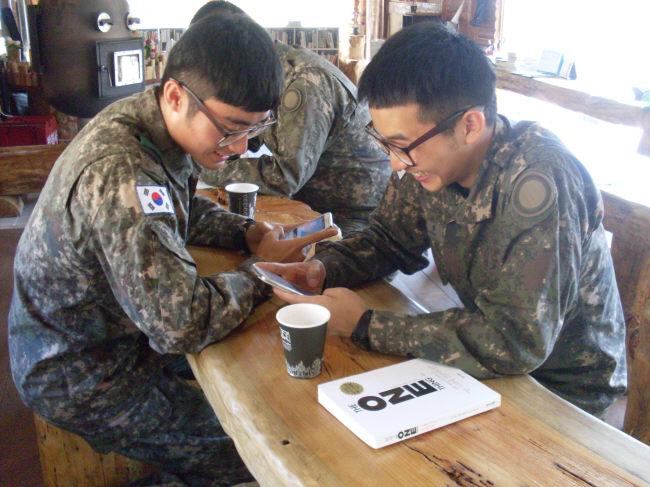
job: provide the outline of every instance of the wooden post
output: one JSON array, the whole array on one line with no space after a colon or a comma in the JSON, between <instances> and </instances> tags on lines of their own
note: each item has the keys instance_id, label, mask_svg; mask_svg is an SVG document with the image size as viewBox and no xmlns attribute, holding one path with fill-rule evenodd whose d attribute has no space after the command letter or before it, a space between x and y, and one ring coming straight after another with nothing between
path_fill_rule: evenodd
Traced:
<instances>
[{"instance_id":1,"label":"wooden post","mask_svg":"<svg viewBox=\"0 0 650 487\"><path fill-rule=\"evenodd\" d=\"M650 250L646 250L640 263L639 282L639 288L632 307L632 313L627 319L628 398L624 422L624 431L650 446Z\"/></svg>"},{"instance_id":2,"label":"wooden post","mask_svg":"<svg viewBox=\"0 0 650 487\"><path fill-rule=\"evenodd\" d=\"M625 315L627 332L626 345L628 365L628 397L624 423L624 431L650 446L650 208L628 202L610 194L603 192L603 198L605 206L605 228L613 233L612 251L618 286Z\"/></svg>"},{"instance_id":3,"label":"wooden post","mask_svg":"<svg viewBox=\"0 0 650 487\"><path fill-rule=\"evenodd\" d=\"M45 487L64 487L68 486L83 487L120 487L147 475L153 471L153 467L114 453L103 455L94 451L86 441L76 435L53 426L37 415L34 415L37 433L39 451Z\"/></svg>"}]
</instances>

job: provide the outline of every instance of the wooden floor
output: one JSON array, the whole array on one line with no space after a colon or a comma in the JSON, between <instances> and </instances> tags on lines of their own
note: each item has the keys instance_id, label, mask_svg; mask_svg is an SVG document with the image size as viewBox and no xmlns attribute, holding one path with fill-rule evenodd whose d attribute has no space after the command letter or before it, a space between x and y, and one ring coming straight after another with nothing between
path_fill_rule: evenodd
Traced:
<instances>
[{"instance_id":1,"label":"wooden floor","mask_svg":"<svg viewBox=\"0 0 650 487\"><path fill-rule=\"evenodd\" d=\"M13 283L13 260L16 246L22 229L1 229L0 234L0 439L0 487L39 487L43 485L37 446L35 429L31 411L22 404L11 379L7 343L7 318Z\"/></svg>"}]
</instances>

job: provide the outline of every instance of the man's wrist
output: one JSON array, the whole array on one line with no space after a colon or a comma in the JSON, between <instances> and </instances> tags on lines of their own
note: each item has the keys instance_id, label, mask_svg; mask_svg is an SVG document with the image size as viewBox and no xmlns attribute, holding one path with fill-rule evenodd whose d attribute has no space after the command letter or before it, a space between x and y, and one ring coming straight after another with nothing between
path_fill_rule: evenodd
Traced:
<instances>
[{"instance_id":1,"label":"man's wrist","mask_svg":"<svg viewBox=\"0 0 650 487\"><path fill-rule=\"evenodd\" d=\"M254 225L256 224L256 221L252 219L247 219L243 221L241 225L243 238L242 237L243 243L243 250L248 253L252 253L252 252L248 244L247 237L248 230Z\"/></svg>"},{"instance_id":2,"label":"man's wrist","mask_svg":"<svg viewBox=\"0 0 650 487\"><path fill-rule=\"evenodd\" d=\"M372 316L372 310L367 310L361 317L351 335L351 339L354 344L360 348L366 350L370 350L370 346L369 327L371 322Z\"/></svg>"}]
</instances>

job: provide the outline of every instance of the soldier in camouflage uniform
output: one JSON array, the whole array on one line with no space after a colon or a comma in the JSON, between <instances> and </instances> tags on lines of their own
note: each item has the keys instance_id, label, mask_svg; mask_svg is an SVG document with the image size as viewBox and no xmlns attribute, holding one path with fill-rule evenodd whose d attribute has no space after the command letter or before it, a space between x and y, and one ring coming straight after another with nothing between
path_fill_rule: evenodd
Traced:
<instances>
[{"instance_id":1,"label":"soldier in camouflage uniform","mask_svg":"<svg viewBox=\"0 0 650 487\"><path fill-rule=\"evenodd\" d=\"M245 152L247 136L260 130L281 97L282 69L266 32L247 18L221 20L189 29L171 53L161 87L117 102L104 110L83 129L56 162L18 246L15 262L15 286L9 315L9 342L13 379L24 402L49 421L84 437L100 452L114 451L161 466L178 475L172 480L197 485L229 485L252 478L201 392L187 385L174 371L185 353L195 353L227 335L245 319L253 307L271 292L249 273L248 263L238 270L201 278L185 244L250 250L265 258L299 258L303 242L279 240L282 230L225 211L207 199L195 195L198 166L216 167L232 154ZM234 53L203 46L231 46L240 61L228 64ZM213 66L228 67L215 77Z\"/></svg>"},{"instance_id":2,"label":"soldier in camouflage uniform","mask_svg":"<svg viewBox=\"0 0 650 487\"><path fill-rule=\"evenodd\" d=\"M423 358L458 367L481 379L528 373L566 399L592 413L601 413L626 386L625 326L613 268L602 223L603 209L600 194L583 165L553 135L535 123L521 122L512 126L506 118L496 114L495 76L487 59L471 41L429 23L407 28L390 38L366 69L360 84L360 93L369 100L374 128L369 128L390 153L394 174L368 229L338 243L320 243L313 263L268 266L304 287L316 290L324 283L326 289L321 297L305 298L277 293L289 302L311 301L327 306L332 314L330 325L362 347L386 353ZM455 288L465 307L415 316L369 310L357 294L347 289L381 277L397 269L411 274L427 265L421 253L430 246L442 280Z\"/></svg>"},{"instance_id":3,"label":"soldier in camouflage uniform","mask_svg":"<svg viewBox=\"0 0 650 487\"><path fill-rule=\"evenodd\" d=\"M304 202L320 213L330 211L344 235L367 227L369 216L381 199L390 175L388 158L363 129L370 120L367 104L358 102L356 87L340 70L321 56L308 49L278 43L274 45L284 67L285 83L281 104L277 110L277 124L259 137L261 143L265 144L272 154L254 158L241 158L231 161L218 171L204 171L201 177L203 181L216 186L224 186L231 182L250 182L259 185L261 194L285 195ZM192 22L225 13L244 12L228 2L214 1L206 4L195 15Z\"/></svg>"}]
</instances>

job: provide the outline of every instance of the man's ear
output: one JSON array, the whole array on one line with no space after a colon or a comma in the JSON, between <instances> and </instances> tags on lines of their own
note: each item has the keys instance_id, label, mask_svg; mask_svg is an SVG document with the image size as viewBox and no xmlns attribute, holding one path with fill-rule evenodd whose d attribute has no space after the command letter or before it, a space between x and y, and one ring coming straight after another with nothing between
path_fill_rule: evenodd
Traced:
<instances>
[{"instance_id":1,"label":"man's ear","mask_svg":"<svg viewBox=\"0 0 650 487\"><path fill-rule=\"evenodd\" d=\"M487 127L486 124L486 119L484 113L479 110L470 110L462 117L462 123L460 124L463 130L463 134L466 143L471 145L477 142L482 138L483 134Z\"/></svg>"},{"instance_id":2,"label":"man's ear","mask_svg":"<svg viewBox=\"0 0 650 487\"><path fill-rule=\"evenodd\" d=\"M172 80L167 80L164 85L162 91L162 97L163 101L169 110L176 113L180 113L183 108L184 99L182 95L182 91L180 85L176 82Z\"/></svg>"}]
</instances>

